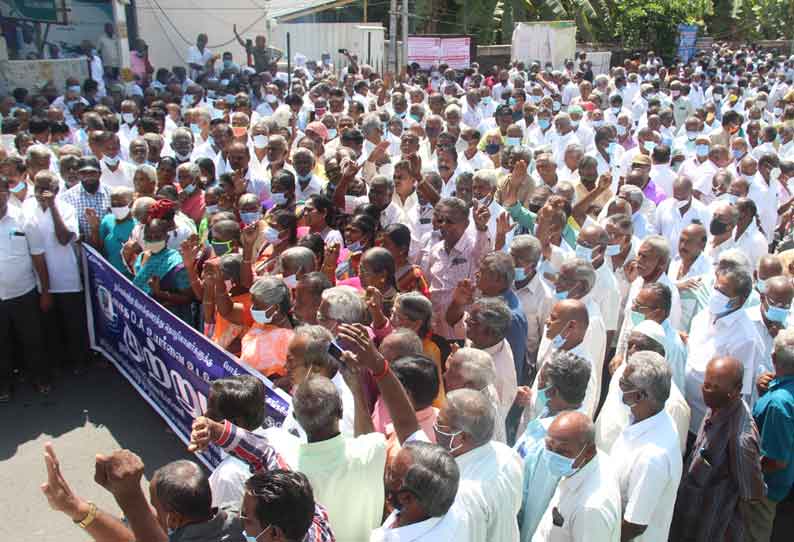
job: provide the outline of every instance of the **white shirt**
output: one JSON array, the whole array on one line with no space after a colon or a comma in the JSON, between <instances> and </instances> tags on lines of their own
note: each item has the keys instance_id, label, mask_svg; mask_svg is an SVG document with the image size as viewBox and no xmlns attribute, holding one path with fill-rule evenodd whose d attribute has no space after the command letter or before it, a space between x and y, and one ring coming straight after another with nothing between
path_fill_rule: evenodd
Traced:
<instances>
[{"instance_id":1,"label":"white shirt","mask_svg":"<svg viewBox=\"0 0 794 542\"><path fill-rule=\"evenodd\" d=\"M618 383L625 370L626 364L624 363L616 370L611 379L606 397L595 423L596 437L596 444L598 449L606 453L610 453L615 442L625 428L629 426L630 418L629 419L630 409L623 403ZM673 382L670 389L670 394L665 404L664 409L674 421L682 455L686 449L687 436L690 422L691 411L680 388Z\"/></svg>"},{"instance_id":2,"label":"white shirt","mask_svg":"<svg viewBox=\"0 0 794 542\"><path fill-rule=\"evenodd\" d=\"M677 175L668 164L654 164L651 168L650 177L651 181L669 197L673 198L673 184L677 176Z\"/></svg>"},{"instance_id":3,"label":"white shirt","mask_svg":"<svg viewBox=\"0 0 794 542\"><path fill-rule=\"evenodd\" d=\"M753 270L756 269L760 258L768 253L768 245L766 237L759 231L755 221L751 222L739 238L735 240L735 246L749 258Z\"/></svg>"},{"instance_id":4,"label":"white shirt","mask_svg":"<svg viewBox=\"0 0 794 542\"><path fill-rule=\"evenodd\" d=\"M633 540L637 542L667 542L678 488L682 473L682 455L674 423L669 414L663 410L656 415L626 427L616 441L611 453L612 463L617 473L621 495L623 514L622 519L634 524L647 526L646 530Z\"/></svg>"},{"instance_id":5,"label":"white shirt","mask_svg":"<svg viewBox=\"0 0 794 542\"><path fill-rule=\"evenodd\" d=\"M618 331L621 307L620 300L620 293L615 275L610 266L605 261L600 267L595 270L596 274L596 281L590 293L590 295L598 304L605 327L606 331Z\"/></svg>"},{"instance_id":6,"label":"white shirt","mask_svg":"<svg viewBox=\"0 0 794 542\"><path fill-rule=\"evenodd\" d=\"M717 264L722 253L733 248L735 248L736 244L734 237L735 234L732 230L730 238L729 237L719 245L714 245L714 237L709 233L707 244L705 248L704 253L713 266Z\"/></svg>"},{"instance_id":7,"label":"white shirt","mask_svg":"<svg viewBox=\"0 0 794 542\"><path fill-rule=\"evenodd\" d=\"M541 340L546 320L556 300L552 290L541 278L540 273L536 272L527 285L516 291L528 323L527 352L532 355L537 353Z\"/></svg>"},{"instance_id":8,"label":"white shirt","mask_svg":"<svg viewBox=\"0 0 794 542\"><path fill-rule=\"evenodd\" d=\"M691 197L689 208L682 214L680 209L677 206L678 202L675 198L671 197L658 204L655 214L656 231L667 239L670 247L671 254L671 258L678 257L678 245L681 231L697 219L707 230L710 223L710 214L707 207L697 199Z\"/></svg>"},{"instance_id":9,"label":"white shirt","mask_svg":"<svg viewBox=\"0 0 794 542\"><path fill-rule=\"evenodd\" d=\"M469 540L481 542L488 541L517 542L519 538L517 517L521 504L523 471L520 458L514 451L502 443L492 441L455 458L460 472L460 481L454 506L461 506L470 514Z\"/></svg>"},{"instance_id":10,"label":"white shirt","mask_svg":"<svg viewBox=\"0 0 794 542\"><path fill-rule=\"evenodd\" d=\"M478 150L476 154L473 155L471 159L467 158L464 153L458 153L458 161L464 164L473 171L477 171L481 169L494 169L494 164L490 157L482 151Z\"/></svg>"},{"instance_id":11,"label":"white shirt","mask_svg":"<svg viewBox=\"0 0 794 542\"><path fill-rule=\"evenodd\" d=\"M397 511L393 511L380 528L373 531L370 537L370 542L464 542L468 540L468 525L470 520L466 511L454 504L442 517L432 517L423 521L401 527L396 526L398 515Z\"/></svg>"},{"instance_id":12,"label":"white shirt","mask_svg":"<svg viewBox=\"0 0 794 542\"><path fill-rule=\"evenodd\" d=\"M295 189L295 197L296 201L304 201L308 200L309 196L316 194L321 194L326 182L321 178L314 174L312 174L307 184L305 189L301 187L301 183L296 176Z\"/></svg>"},{"instance_id":13,"label":"white shirt","mask_svg":"<svg viewBox=\"0 0 794 542\"><path fill-rule=\"evenodd\" d=\"M354 428L355 402L351 391L345 382L341 372L338 372L331 380L338 392L342 401L343 416L339 424L339 429L342 434L348 437L353 437L355 433ZM293 435L297 436L301 442L307 442L307 437L305 431L294 416L294 411L291 403L281 428Z\"/></svg>"},{"instance_id":14,"label":"white shirt","mask_svg":"<svg viewBox=\"0 0 794 542\"><path fill-rule=\"evenodd\" d=\"M56 237L51 210L42 210L36 198L25 200L22 209L24 214L31 226L37 228L44 245L44 254L49 276L49 292L54 293L66 293L83 291L79 265L73 242L62 245ZM56 206L66 228L72 235L73 240L77 239L79 232L78 222L74 206L60 199L56 199Z\"/></svg>"},{"instance_id":15,"label":"white shirt","mask_svg":"<svg viewBox=\"0 0 794 542\"><path fill-rule=\"evenodd\" d=\"M515 399L517 388L517 378L513 355L509 344L505 338L501 342L482 350L491 355L494 363L496 377L495 384L496 389L499 399L499 403L498 407L500 412L499 419L504 419L512 406Z\"/></svg>"},{"instance_id":16,"label":"white shirt","mask_svg":"<svg viewBox=\"0 0 794 542\"><path fill-rule=\"evenodd\" d=\"M753 323L745 310L740 309L715 321L710 309L704 308L693 319L687 344L688 354L686 369L686 377L685 396L692 410L690 432L697 434L707 409L703 400L701 387L704 381L705 370L709 361L717 356L730 356L742 361L744 368L742 394L749 405L755 381L756 369L762 361L763 346Z\"/></svg>"},{"instance_id":17,"label":"white shirt","mask_svg":"<svg viewBox=\"0 0 794 542\"><path fill-rule=\"evenodd\" d=\"M200 51L196 45L193 45L188 48L187 53L186 60L186 64L197 64L203 66L212 58L213 54L211 50L205 47L203 51Z\"/></svg>"},{"instance_id":18,"label":"white shirt","mask_svg":"<svg viewBox=\"0 0 794 542\"><path fill-rule=\"evenodd\" d=\"M239 506L242 500L245 489L244 483L251 477L251 471L249 465L241 460L228 454L215 469L210 476L209 480L212 496L212 507L219 507L226 505ZM258 428L251 432L263 436L267 436L263 429Z\"/></svg>"},{"instance_id":19,"label":"white shirt","mask_svg":"<svg viewBox=\"0 0 794 542\"><path fill-rule=\"evenodd\" d=\"M759 218L768 243L771 243L778 220L778 196L780 189L780 183L776 180L767 184L759 172L750 183L748 197L756 203Z\"/></svg>"},{"instance_id":20,"label":"white shirt","mask_svg":"<svg viewBox=\"0 0 794 542\"><path fill-rule=\"evenodd\" d=\"M115 171L111 171L104 161L100 159L100 169L101 171L100 182L109 188L120 187L118 186L127 187L133 189L134 185L133 181L136 169L134 165L123 160L120 160Z\"/></svg>"},{"instance_id":21,"label":"white shirt","mask_svg":"<svg viewBox=\"0 0 794 542\"><path fill-rule=\"evenodd\" d=\"M561 480L532 538L532 542L619 542L621 529L621 496L616 474L610 466L610 457L598 452L587 464L572 475ZM561 525L555 525L555 516L563 521Z\"/></svg>"},{"instance_id":22,"label":"white shirt","mask_svg":"<svg viewBox=\"0 0 794 542\"><path fill-rule=\"evenodd\" d=\"M45 244L37 228L31 224L21 209L8 205L6 213L0 220L0 300L4 301L22 296L30 292L37 284L37 278L33 266L31 255L42 255L45 251Z\"/></svg>"}]
</instances>

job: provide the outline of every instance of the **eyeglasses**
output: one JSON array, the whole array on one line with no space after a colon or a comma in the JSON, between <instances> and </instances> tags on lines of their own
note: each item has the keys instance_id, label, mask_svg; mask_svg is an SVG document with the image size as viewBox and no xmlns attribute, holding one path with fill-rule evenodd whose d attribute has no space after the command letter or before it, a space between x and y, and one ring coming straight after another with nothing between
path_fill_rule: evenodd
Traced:
<instances>
[{"instance_id":1,"label":"eyeglasses","mask_svg":"<svg viewBox=\"0 0 794 542\"><path fill-rule=\"evenodd\" d=\"M437 216L436 221L439 225L444 225L448 224L449 225L454 225L458 223L447 217L438 217Z\"/></svg>"}]
</instances>

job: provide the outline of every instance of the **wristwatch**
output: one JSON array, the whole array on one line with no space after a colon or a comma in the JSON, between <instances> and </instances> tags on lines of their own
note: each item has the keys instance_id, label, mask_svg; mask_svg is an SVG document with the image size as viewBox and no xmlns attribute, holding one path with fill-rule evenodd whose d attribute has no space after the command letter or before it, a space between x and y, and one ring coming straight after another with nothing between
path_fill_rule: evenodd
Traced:
<instances>
[{"instance_id":1,"label":"wristwatch","mask_svg":"<svg viewBox=\"0 0 794 542\"><path fill-rule=\"evenodd\" d=\"M82 529L86 529L96 518L97 514L97 507L95 503L88 501L89 509L87 514L81 521L74 520L73 519L74 523L78 524Z\"/></svg>"}]
</instances>

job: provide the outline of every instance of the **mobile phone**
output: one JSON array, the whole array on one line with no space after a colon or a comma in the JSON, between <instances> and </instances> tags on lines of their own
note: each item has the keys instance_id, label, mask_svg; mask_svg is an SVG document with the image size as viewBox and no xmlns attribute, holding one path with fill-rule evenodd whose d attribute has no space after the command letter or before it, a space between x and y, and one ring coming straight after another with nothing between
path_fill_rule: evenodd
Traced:
<instances>
[{"instance_id":1,"label":"mobile phone","mask_svg":"<svg viewBox=\"0 0 794 542\"><path fill-rule=\"evenodd\" d=\"M338 52L341 54L346 55L348 54L348 50L343 48L342 49L338 49Z\"/></svg>"},{"instance_id":2,"label":"mobile phone","mask_svg":"<svg viewBox=\"0 0 794 542\"><path fill-rule=\"evenodd\" d=\"M335 339L329 343L328 350L329 355L341 364L345 366L345 362L342 357L343 350L338 344Z\"/></svg>"}]
</instances>

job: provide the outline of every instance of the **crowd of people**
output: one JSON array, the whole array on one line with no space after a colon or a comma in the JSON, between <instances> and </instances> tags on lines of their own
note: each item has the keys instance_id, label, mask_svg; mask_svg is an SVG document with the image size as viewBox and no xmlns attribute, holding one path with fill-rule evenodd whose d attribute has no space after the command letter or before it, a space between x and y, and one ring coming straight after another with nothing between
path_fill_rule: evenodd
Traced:
<instances>
[{"instance_id":1,"label":"crowd of people","mask_svg":"<svg viewBox=\"0 0 794 542\"><path fill-rule=\"evenodd\" d=\"M686 62L665 63L652 52L634 55L605 74L594 75L584 53L559 70L533 62L455 70L443 66L379 74L354 56L340 73L304 58L287 74L274 62L280 54L258 37L242 66L209 51L202 34L181 68L146 70L132 82L67 80L65 88L19 89L1 100L3 144L0 159L0 343L15 345L0 352L0 400L11 401L12 384L24 377L47 394L57 365L82 371L87 349L78 252L88 244L153 299L291 395L290 411L280 427L264 427L264 383L253 376L212 381L206 413L194 421L191 452L215 444L229 454L210 475L194 461L175 461L155 471L147 499L140 487L144 463L127 449L96 458L96 482L113 493L126 522L71 491L51 445L46 451L48 501L99 541L554 541L770 540L778 504L790 498L794 481L794 356L792 203L794 199L794 59L748 46L717 45Z\"/></svg>"}]
</instances>

